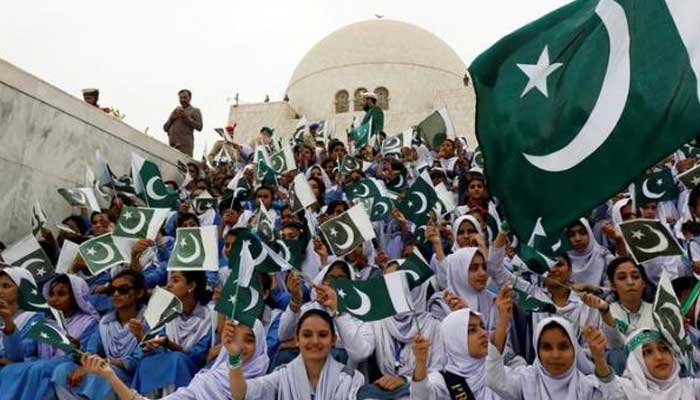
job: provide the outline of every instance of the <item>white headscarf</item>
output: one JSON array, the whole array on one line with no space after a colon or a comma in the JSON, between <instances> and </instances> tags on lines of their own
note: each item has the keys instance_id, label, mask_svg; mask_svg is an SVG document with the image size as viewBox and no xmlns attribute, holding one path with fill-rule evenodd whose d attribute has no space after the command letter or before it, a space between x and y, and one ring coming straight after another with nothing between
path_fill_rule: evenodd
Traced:
<instances>
[{"instance_id":1,"label":"white headscarf","mask_svg":"<svg viewBox=\"0 0 700 400\"><path fill-rule=\"evenodd\" d=\"M631 202L631 198L624 198L614 203L611 213L612 225L616 226L624 221L622 215L621 210Z\"/></svg>"},{"instance_id":2,"label":"white headscarf","mask_svg":"<svg viewBox=\"0 0 700 400\"><path fill-rule=\"evenodd\" d=\"M185 351L189 350L200 340L210 332L210 326L209 313L207 308L198 303L190 316L182 314L165 325L165 331L168 338L182 346Z\"/></svg>"},{"instance_id":3,"label":"white headscarf","mask_svg":"<svg viewBox=\"0 0 700 400\"><path fill-rule=\"evenodd\" d=\"M321 371L316 387L314 400L336 400L355 399L360 388L364 382L364 377L354 369L346 369L344 365L337 361L329 354ZM280 372L280 379L277 391L277 399L284 400L311 399L312 391L303 357L299 355L284 368Z\"/></svg>"},{"instance_id":4,"label":"white headscarf","mask_svg":"<svg viewBox=\"0 0 700 400\"><path fill-rule=\"evenodd\" d=\"M583 252L578 252L572 249L567 252L571 260L572 268L572 281L580 283L588 283L599 286L608 262L608 257L613 258L608 250L597 242L588 221L584 218L580 218L579 221L586 230L589 237L589 242L587 247Z\"/></svg>"},{"instance_id":5,"label":"white headscarf","mask_svg":"<svg viewBox=\"0 0 700 400\"><path fill-rule=\"evenodd\" d=\"M592 399L597 391L596 381L584 379L587 377L577 369L575 360L581 352L573 328L569 322L559 316L542 319L538 324L533 337L533 342L536 358L532 366L525 368L520 376L523 396L523 400L548 399L565 400ZM560 376L552 376L540 362L538 351L539 340L544 328L552 323L558 325L563 328L574 348L575 355L569 370Z\"/></svg>"},{"instance_id":6,"label":"white headscarf","mask_svg":"<svg viewBox=\"0 0 700 400\"><path fill-rule=\"evenodd\" d=\"M473 258L477 254L483 255L479 249L474 247L466 247L458 250L447 258L448 263L447 268L447 289L458 296L463 300L467 302L468 307L486 316L487 321L491 313L493 306L493 300L495 295L486 290L478 291L469 285L468 278L469 272L469 268Z\"/></svg>"},{"instance_id":7,"label":"white headscarf","mask_svg":"<svg viewBox=\"0 0 700 400\"><path fill-rule=\"evenodd\" d=\"M457 242L457 235L460 225L465 221L470 222L475 228L478 234L483 236L483 232L480 224L478 220L474 216L470 215L462 215L453 222L452 227L452 235L453 241L452 250L453 252L457 251L460 247Z\"/></svg>"},{"instance_id":8,"label":"white headscarf","mask_svg":"<svg viewBox=\"0 0 700 400\"><path fill-rule=\"evenodd\" d=\"M36 287L35 281L32 275L26 269L18 267L5 267L1 271L6 273L19 289L20 284L22 280L27 280L33 284ZM21 331L25 326L37 313L32 311L26 311L18 309L13 319L17 329ZM0 353L4 350L4 345L2 340L0 340ZM4 321L0 321L0 328L4 327ZM1 329L0 330L0 339L1 339L4 334ZM18 296L20 295L18 291Z\"/></svg>"},{"instance_id":9,"label":"white headscarf","mask_svg":"<svg viewBox=\"0 0 700 400\"><path fill-rule=\"evenodd\" d=\"M475 315L481 319L481 315L467 308L450 313L442 322L440 326L441 335L445 350L445 354L446 364L444 369L449 372L460 376L464 378L476 399L481 400L488 400L496 398L492 391L486 387L485 381L486 375L485 365L486 361L486 357L477 359L472 357L468 349L468 327L470 315Z\"/></svg>"},{"instance_id":10,"label":"white headscarf","mask_svg":"<svg viewBox=\"0 0 700 400\"><path fill-rule=\"evenodd\" d=\"M692 399L697 398L698 394L694 393L690 385L685 385L679 375L680 367L675 358L671 376L665 380L654 378L648 370L643 357L643 345L663 340L658 331L649 329L642 329L631 334L626 342L626 347L630 351L623 377L620 382L627 398L635 400L658 399Z\"/></svg>"}]
</instances>

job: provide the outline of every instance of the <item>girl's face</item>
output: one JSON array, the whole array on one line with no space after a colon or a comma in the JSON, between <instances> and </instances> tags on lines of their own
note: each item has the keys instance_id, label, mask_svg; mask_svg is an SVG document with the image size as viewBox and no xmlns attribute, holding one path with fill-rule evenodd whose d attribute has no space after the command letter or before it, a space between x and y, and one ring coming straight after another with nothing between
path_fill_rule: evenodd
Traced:
<instances>
[{"instance_id":1,"label":"girl's face","mask_svg":"<svg viewBox=\"0 0 700 400\"><path fill-rule=\"evenodd\" d=\"M478 200L482 199L484 195L485 189L483 181L478 179L474 179L469 182L468 189L468 195L469 199L474 200Z\"/></svg>"},{"instance_id":2,"label":"girl's face","mask_svg":"<svg viewBox=\"0 0 700 400\"><path fill-rule=\"evenodd\" d=\"M346 272L343 268L339 266L334 266L336 267L331 268L328 272L324 278L324 282L329 283L333 280L342 279L350 279L350 275L349 277Z\"/></svg>"},{"instance_id":3,"label":"girl's face","mask_svg":"<svg viewBox=\"0 0 700 400\"><path fill-rule=\"evenodd\" d=\"M112 225L107 214L105 213L101 213L94 216L92 220L92 231L94 235L99 236L108 233L112 231Z\"/></svg>"},{"instance_id":4,"label":"girl's face","mask_svg":"<svg viewBox=\"0 0 700 400\"><path fill-rule=\"evenodd\" d=\"M480 292L486 288L488 277L485 260L481 254L477 253L473 257L469 266L468 279L468 284L475 290Z\"/></svg>"},{"instance_id":5,"label":"girl's face","mask_svg":"<svg viewBox=\"0 0 700 400\"><path fill-rule=\"evenodd\" d=\"M538 356L541 363L547 372L556 377L564 374L570 369L574 362L575 352L573 345L570 339L563 328L556 326L544 330L539 339L538 352Z\"/></svg>"},{"instance_id":6,"label":"girl's face","mask_svg":"<svg viewBox=\"0 0 700 400\"><path fill-rule=\"evenodd\" d=\"M568 281L571 275L571 267L568 263L563 257L559 257L556 264L551 267L548 276L550 278L555 279L560 282L564 283Z\"/></svg>"},{"instance_id":7,"label":"girl's face","mask_svg":"<svg viewBox=\"0 0 700 400\"><path fill-rule=\"evenodd\" d=\"M488 350L488 336L487 331L483 322L478 316L471 314L468 323L468 328L467 345L468 351L471 357L479 359L486 357Z\"/></svg>"},{"instance_id":8,"label":"girl's face","mask_svg":"<svg viewBox=\"0 0 700 400\"><path fill-rule=\"evenodd\" d=\"M267 209L270 209L273 200L272 197L272 193L268 190L262 189L264 190L259 190L256 195L257 200L259 205L260 204L264 204Z\"/></svg>"},{"instance_id":9,"label":"girl's face","mask_svg":"<svg viewBox=\"0 0 700 400\"><path fill-rule=\"evenodd\" d=\"M131 280L124 276L116 278L112 281L111 286L113 291L112 294L112 301L115 309L123 309L131 307L137 304L139 296L143 293L137 293Z\"/></svg>"},{"instance_id":10,"label":"girl's face","mask_svg":"<svg viewBox=\"0 0 700 400\"><path fill-rule=\"evenodd\" d=\"M660 380L665 380L671 377L674 369L674 359L671 351L665 343L661 342L654 342L643 345L642 352L646 368L653 377Z\"/></svg>"},{"instance_id":11,"label":"girl's face","mask_svg":"<svg viewBox=\"0 0 700 400\"><path fill-rule=\"evenodd\" d=\"M170 273L166 287L166 289L178 297L181 301L187 297L188 295L193 293L195 284L194 282L188 283L183 273L178 271L172 271Z\"/></svg>"},{"instance_id":12,"label":"girl's face","mask_svg":"<svg viewBox=\"0 0 700 400\"><path fill-rule=\"evenodd\" d=\"M632 208L632 204L630 201L627 205L623 206L620 210L620 214L621 216L623 221L627 221L633 218L634 217L634 213Z\"/></svg>"},{"instance_id":13,"label":"girl's face","mask_svg":"<svg viewBox=\"0 0 700 400\"><path fill-rule=\"evenodd\" d=\"M0 299L12 305L17 305L18 287L10 277L5 274L0 276Z\"/></svg>"},{"instance_id":14,"label":"girl's face","mask_svg":"<svg viewBox=\"0 0 700 400\"><path fill-rule=\"evenodd\" d=\"M645 283L637 266L630 262L624 262L617 267L613 276L612 288L617 294L621 301L625 303L635 302L641 299L643 291L645 287Z\"/></svg>"},{"instance_id":15,"label":"girl's face","mask_svg":"<svg viewBox=\"0 0 700 400\"><path fill-rule=\"evenodd\" d=\"M250 327L240 324L239 324L237 328L237 340L241 347L242 359L243 363L247 362L252 358L255 353L256 345L256 338L253 331Z\"/></svg>"},{"instance_id":16,"label":"girl's face","mask_svg":"<svg viewBox=\"0 0 700 400\"><path fill-rule=\"evenodd\" d=\"M322 174L319 168L317 167L313 168L312 167L310 174L309 172L309 177L312 178L322 179Z\"/></svg>"},{"instance_id":17,"label":"girl's face","mask_svg":"<svg viewBox=\"0 0 700 400\"><path fill-rule=\"evenodd\" d=\"M571 245L574 250L578 252L582 252L585 251L589 244L590 239L587 231L584 226L580 224L577 224L570 227L567 231L568 237Z\"/></svg>"},{"instance_id":18,"label":"girl's face","mask_svg":"<svg viewBox=\"0 0 700 400\"><path fill-rule=\"evenodd\" d=\"M444 140L440 146L440 156L443 158L449 158L454 156L454 147L452 142L448 140Z\"/></svg>"},{"instance_id":19,"label":"girl's face","mask_svg":"<svg viewBox=\"0 0 700 400\"><path fill-rule=\"evenodd\" d=\"M315 180L309 180L308 182L311 189L313 193L316 198L319 198L320 194L320 190L318 184Z\"/></svg>"},{"instance_id":20,"label":"girl's face","mask_svg":"<svg viewBox=\"0 0 700 400\"><path fill-rule=\"evenodd\" d=\"M640 207L640 210L641 218L652 219L656 219L657 205L656 203L649 203Z\"/></svg>"},{"instance_id":21,"label":"girl's face","mask_svg":"<svg viewBox=\"0 0 700 400\"><path fill-rule=\"evenodd\" d=\"M321 361L325 360L335 342L336 338L332 333L331 329L327 322L320 317L314 315L307 318L303 321L296 338L302 356L305 361Z\"/></svg>"},{"instance_id":22,"label":"girl's face","mask_svg":"<svg viewBox=\"0 0 700 400\"><path fill-rule=\"evenodd\" d=\"M469 240L472 235L478 233L474 225L470 221L466 220L460 224L458 230L456 239L457 243L460 248L469 246Z\"/></svg>"},{"instance_id":23,"label":"girl's face","mask_svg":"<svg viewBox=\"0 0 700 400\"><path fill-rule=\"evenodd\" d=\"M71 293L71 288L67 285L63 283L53 283L50 287L47 301L50 306L63 312L66 317L72 314L76 307L75 302Z\"/></svg>"}]
</instances>

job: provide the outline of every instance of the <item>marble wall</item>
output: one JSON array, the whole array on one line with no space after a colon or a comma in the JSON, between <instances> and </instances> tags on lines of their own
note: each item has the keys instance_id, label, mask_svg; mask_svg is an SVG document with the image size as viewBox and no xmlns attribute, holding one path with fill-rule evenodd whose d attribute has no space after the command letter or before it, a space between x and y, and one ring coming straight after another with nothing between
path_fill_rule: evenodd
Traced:
<instances>
[{"instance_id":1,"label":"marble wall","mask_svg":"<svg viewBox=\"0 0 700 400\"><path fill-rule=\"evenodd\" d=\"M95 170L95 153L98 148L116 174L120 175L128 172L132 151L159 164L165 179L183 179L176 169L177 159L186 162L190 159L181 153L85 103L77 98L0 59L0 240L8 244L31 232L31 205L38 200L52 225L69 215L72 210L56 192L58 188L84 186L86 165Z\"/></svg>"}]
</instances>

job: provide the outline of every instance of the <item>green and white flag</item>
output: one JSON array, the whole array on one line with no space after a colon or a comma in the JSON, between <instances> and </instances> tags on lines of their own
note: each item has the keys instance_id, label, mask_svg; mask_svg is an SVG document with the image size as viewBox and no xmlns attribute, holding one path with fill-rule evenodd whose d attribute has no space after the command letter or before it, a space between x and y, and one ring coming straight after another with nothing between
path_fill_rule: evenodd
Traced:
<instances>
[{"instance_id":1,"label":"green and white flag","mask_svg":"<svg viewBox=\"0 0 700 400\"><path fill-rule=\"evenodd\" d=\"M316 203L316 198L304 174L299 173L295 176L290 189L290 209L293 214Z\"/></svg>"},{"instance_id":2,"label":"green and white flag","mask_svg":"<svg viewBox=\"0 0 700 400\"><path fill-rule=\"evenodd\" d=\"M277 175L280 175L287 172L292 171L296 169L296 164L294 154L292 147L288 146L284 146L282 149L274 154L271 159L271 164L272 168Z\"/></svg>"},{"instance_id":3,"label":"green and white flag","mask_svg":"<svg viewBox=\"0 0 700 400\"><path fill-rule=\"evenodd\" d=\"M363 171L363 161L359 158L348 155L346 155L341 159L340 171L342 174L347 175L354 171Z\"/></svg>"},{"instance_id":4,"label":"green and white flag","mask_svg":"<svg viewBox=\"0 0 700 400\"><path fill-rule=\"evenodd\" d=\"M271 187L277 185L277 180L275 172L270 163L267 151L264 146L257 146L255 152L254 158L255 172L256 183L259 185L263 185Z\"/></svg>"},{"instance_id":5,"label":"green and white flag","mask_svg":"<svg viewBox=\"0 0 700 400\"><path fill-rule=\"evenodd\" d=\"M429 213L435 207L439 200L431 179L427 172L423 172L404 194L396 204L396 207L403 213L405 217L418 225L425 225L429 220Z\"/></svg>"},{"instance_id":6,"label":"green and white flag","mask_svg":"<svg viewBox=\"0 0 700 400\"><path fill-rule=\"evenodd\" d=\"M353 135L355 142L355 149L358 150L367 145L374 146L376 139L375 135L372 134L372 119L370 118L366 123L361 125L353 131Z\"/></svg>"},{"instance_id":7,"label":"green and white flag","mask_svg":"<svg viewBox=\"0 0 700 400\"><path fill-rule=\"evenodd\" d=\"M46 319L37 322L31 327L26 336L37 341L45 343L63 351L69 354L79 351L71 342L66 334L62 332L56 327L50 325Z\"/></svg>"},{"instance_id":8,"label":"green and white flag","mask_svg":"<svg viewBox=\"0 0 700 400\"><path fill-rule=\"evenodd\" d=\"M519 242L515 250L518 258L520 259L527 269L536 274L543 275L547 273L557 263L557 257L552 247L541 223L541 220L538 220L535 226L527 244Z\"/></svg>"},{"instance_id":9,"label":"green and white flag","mask_svg":"<svg viewBox=\"0 0 700 400\"><path fill-rule=\"evenodd\" d=\"M679 181L683 183L685 187L691 190L700 184L700 164L690 169L679 175L678 176Z\"/></svg>"},{"instance_id":10,"label":"green and white flag","mask_svg":"<svg viewBox=\"0 0 700 400\"><path fill-rule=\"evenodd\" d=\"M252 190L248 181L245 176L243 171L239 171L229 183L226 188L232 192L233 199L248 200L252 195Z\"/></svg>"},{"instance_id":11,"label":"green and white flag","mask_svg":"<svg viewBox=\"0 0 700 400\"><path fill-rule=\"evenodd\" d=\"M160 229L170 213L170 209L160 208L154 208L132 207L124 206L112 234L115 237L121 237L135 239L148 239L155 240Z\"/></svg>"},{"instance_id":12,"label":"green and white flag","mask_svg":"<svg viewBox=\"0 0 700 400\"><path fill-rule=\"evenodd\" d=\"M131 256L128 249L125 251L118 246L111 233L109 233L91 239L81 244L79 248L79 252L86 264L91 276L95 276L102 272L122 263L128 263L127 255Z\"/></svg>"},{"instance_id":13,"label":"green and white flag","mask_svg":"<svg viewBox=\"0 0 700 400\"><path fill-rule=\"evenodd\" d=\"M406 273L408 286L410 290L420 286L434 275L434 272L430 269L430 265L421 254L417 248L414 248L412 254L399 262L400 268L397 270Z\"/></svg>"},{"instance_id":14,"label":"green and white flag","mask_svg":"<svg viewBox=\"0 0 700 400\"><path fill-rule=\"evenodd\" d=\"M444 183L440 183L434 187L435 193L438 197L438 201L433 208L437 216L442 216L446 214L450 213L456 209L456 205L455 203L453 194L448 190Z\"/></svg>"},{"instance_id":15,"label":"green and white flag","mask_svg":"<svg viewBox=\"0 0 700 400\"><path fill-rule=\"evenodd\" d=\"M518 306L521 312L531 312L555 314L557 313L556 308L552 302L548 299L541 299L527 293L519 289L514 287L513 289L515 293L518 297Z\"/></svg>"},{"instance_id":16,"label":"green and white flag","mask_svg":"<svg viewBox=\"0 0 700 400\"><path fill-rule=\"evenodd\" d=\"M400 154L401 149L405 147L412 148L414 129L410 128L397 135L389 137L384 140L382 144L382 154L386 156L386 155L391 154Z\"/></svg>"},{"instance_id":17,"label":"green and white flag","mask_svg":"<svg viewBox=\"0 0 700 400\"><path fill-rule=\"evenodd\" d=\"M372 205L372 209L370 214L370 218L371 222L375 222L384 221L391 217L391 210L394 209L396 196L390 193L387 193L383 196L379 197L375 197Z\"/></svg>"},{"instance_id":18,"label":"green and white flag","mask_svg":"<svg viewBox=\"0 0 700 400\"><path fill-rule=\"evenodd\" d=\"M50 307L35 283L27 279L21 279L18 289L19 293L18 300L18 308L27 311L31 311L49 313Z\"/></svg>"},{"instance_id":19,"label":"green and white flag","mask_svg":"<svg viewBox=\"0 0 700 400\"><path fill-rule=\"evenodd\" d=\"M45 213L44 213L38 200L35 200L32 210L32 219L31 217L32 233L35 235L43 228L47 226L47 217Z\"/></svg>"},{"instance_id":20,"label":"green and white flag","mask_svg":"<svg viewBox=\"0 0 700 400\"><path fill-rule=\"evenodd\" d=\"M143 341L155 336L155 334L169 322L173 320L183 312L183 305L179 298L169 291L157 286L153 291L150 297L146 308L143 315L146 323L148 324L148 331L144 336Z\"/></svg>"},{"instance_id":21,"label":"green and white flag","mask_svg":"<svg viewBox=\"0 0 700 400\"><path fill-rule=\"evenodd\" d=\"M168 270L173 271L203 270L206 271L218 271L219 267L217 229L216 225L209 225L204 227L184 228L178 228L176 232L176 239L174 248L169 260Z\"/></svg>"},{"instance_id":22,"label":"green and white flag","mask_svg":"<svg viewBox=\"0 0 700 400\"><path fill-rule=\"evenodd\" d=\"M341 312L346 312L359 319L367 322L380 320L397 315L411 312L409 287L406 274L396 272L362 281L357 281L346 279L339 279L334 281L338 299L338 307Z\"/></svg>"},{"instance_id":23,"label":"green and white flag","mask_svg":"<svg viewBox=\"0 0 700 400\"><path fill-rule=\"evenodd\" d=\"M391 191L398 194L403 192L406 187L407 183L407 178L406 180L405 172L399 172L397 177L390 181L386 183L386 188ZM427 172L427 168L425 171Z\"/></svg>"},{"instance_id":24,"label":"green and white flag","mask_svg":"<svg viewBox=\"0 0 700 400\"><path fill-rule=\"evenodd\" d=\"M113 183L115 188L117 192L132 194L136 194L136 190L134 186L134 180L129 176L122 176L119 178L114 179Z\"/></svg>"},{"instance_id":25,"label":"green and white flag","mask_svg":"<svg viewBox=\"0 0 700 400\"><path fill-rule=\"evenodd\" d=\"M355 205L343 214L325 221L319 227L328 244L330 245L331 250L336 257L341 257L347 254L359 246L365 241L375 239L375 234L368 216L362 205Z\"/></svg>"},{"instance_id":26,"label":"green and white flag","mask_svg":"<svg viewBox=\"0 0 700 400\"><path fill-rule=\"evenodd\" d=\"M209 192L205 190L198 196L193 201L195 212L197 215L201 215L205 213L210 210L218 210L219 199L213 197Z\"/></svg>"},{"instance_id":27,"label":"green and white flag","mask_svg":"<svg viewBox=\"0 0 700 400\"><path fill-rule=\"evenodd\" d=\"M248 286L254 271L262 273L273 273L288 270L293 268L291 264L286 260L284 256L288 256L289 252L281 255L249 232L250 231L246 230L238 234L242 242L234 244L234 249L228 263L232 265L238 270L242 271L239 278L239 284L243 286ZM277 246L277 242L273 243Z\"/></svg>"},{"instance_id":28,"label":"green and white flag","mask_svg":"<svg viewBox=\"0 0 700 400\"><path fill-rule=\"evenodd\" d=\"M299 143L303 143L304 139L303 137L306 131L307 121L305 116L302 116L296 126L294 133L293 133L290 141L292 146Z\"/></svg>"},{"instance_id":29,"label":"green and white flag","mask_svg":"<svg viewBox=\"0 0 700 400\"><path fill-rule=\"evenodd\" d=\"M273 222L267 210L262 203L258 212L256 222L255 229L256 233L260 238L262 240L269 243L275 241L275 236Z\"/></svg>"},{"instance_id":30,"label":"green and white flag","mask_svg":"<svg viewBox=\"0 0 700 400\"><path fill-rule=\"evenodd\" d=\"M358 198L374 198L383 196L386 192L383 182L375 178L369 177L356 182L351 183L345 187L344 191L347 197L351 200Z\"/></svg>"},{"instance_id":31,"label":"green and white flag","mask_svg":"<svg viewBox=\"0 0 700 400\"><path fill-rule=\"evenodd\" d=\"M103 157L99 149L96 149L96 162L97 166L96 179L96 186L101 188L104 187L109 187L115 189L114 181L115 177L112 171L107 162Z\"/></svg>"},{"instance_id":32,"label":"green and white flag","mask_svg":"<svg viewBox=\"0 0 700 400\"><path fill-rule=\"evenodd\" d=\"M178 199L177 192L168 189L163 182L159 168L154 162L144 159L135 153L132 153L131 164L133 182L135 193L141 197L148 207L157 208L168 208L172 209L176 207Z\"/></svg>"},{"instance_id":33,"label":"green and white flag","mask_svg":"<svg viewBox=\"0 0 700 400\"><path fill-rule=\"evenodd\" d=\"M477 168L482 171L484 170L484 165L485 165L484 161L483 154L480 147L478 146L477 146L474 151L471 162L471 169Z\"/></svg>"},{"instance_id":34,"label":"green and white flag","mask_svg":"<svg viewBox=\"0 0 700 400\"><path fill-rule=\"evenodd\" d=\"M88 187L89 188L75 188L71 189L61 188L56 191L72 206L86 208L92 212L98 212L101 210L93 189Z\"/></svg>"},{"instance_id":35,"label":"green and white flag","mask_svg":"<svg viewBox=\"0 0 700 400\"><path fill-rule=\"evenodd\" d=\"M296 266L296 269L300 269L301 263L306 247L306 243L300 239L283 239L277 239L272 245L281 259L291 266Z\"/></svg>"},{"instance_id":36,"label":"green and white flag","mask_svg":"<svg viewBox=\"0 0 700 400\"><path fill-rule=\"evenodd\" d=\"M416 129L419 135L430 150L436 150L442 143L446 139L453 139L456 137L453 123L445 106L432 113L420 123L418 125Z\"/></svg>"},{"instance_id":37,"label":"green and white flag","mask_svg":"<svg viewBox=\"0 0 700 400\"><path fill-rule=\"evenodd\" d=\"M669 256L682 255L683 251L675 238L664 224L657 220L645 219L636 219L620 223L619 227L629 253L635 259L638 264L661 256Z\"/></svg>"},{"instance_id":38,"label":"green and white flag","mask_svg":"<svg viewBox=\"0 0 700 400\"><path fill-rule=\"evenodd\" d=\"M680 150L686 158L692 158L696 159L700 158L700 148L697 147L690 143L687 143L682 146L681 146Z\"/></svg>"},{"instance_id":39,"label":"green and white flag","mask_svg":"<svg viewBox=\"0 0 700 400\"><path fill-rule=\"evenodd\" d=\"M1 253L2 257L6 263L25 269L32 275L37 282L41 282L51 276L55 270L53 265L35 237L30 234L11 245Z\"/></svg>"},{"instance_id":40,"label":"green and white flag","mask_svg":"<svg viewBox=\"0 0 700 400\"><path fill-rule=\"evenodd\" d=\"M55 271L58 274L68 273L70 267L77 256L79 256L79 244L78 244L67 239L65 239L61 248L56 266Z\"/></svg>"},{"instance_id":41,"label":"green and white flag","mask_svg":"<svg viewBox=\"0 0 700 400\"><path fill-rule=\"evenodd\" d=\"M653 313L652 315L655 326L670 345L673 351L678 355L683 354L691 348L691 343L684 326L684 316L681 312L680 302L674 293L668 271L664 269L661 275L653 306Z\"/></svg>"},{"instance_id":42,"label":"green and white flag","mask_svg":"<svg viewBox=\"0 0 700 400\"><path fill-rule=\"evenodd\" d=\"M233 319L243 324L252 328L256 319L260 316L264 307L264 300L261 293L260 281L257 274L250 281L248 286L241 285L239 279L239 271L237 267L232 264L230 273L223 288L221 295L215 305L215 310L230 319Z\"/></svg>"},{"instance_id":43,"label":"green and white flag","mask_svg":"<svg viewBox=\"0 0 700 400\"><path fill-rule=\"evenodd\" d=\"M477 97L476 114L476 132L486 163L485 169L490 193L503 201L506 219L519 237L525 237L540 216L546 232L560 232L569 223L611 197L643 171L696 136L700 125L699 51L696 16L700 15L700 3L693 1L580 0L572 2L507 36L477 58L469 68Z\"/></svg>"},{"instance_id":44,"label":"green and white flag","mask_svg":"<svg viewBox=\"0 0 700 400\"><path fill-rule=\"evenodd\" d=\"M663 201L674 200L678 197L678 191L675 185L671 169L665 168L660 171L641 177L635 182L635 205L640 206L650 203L655 203Z\"/></svg>"}]
</instances>

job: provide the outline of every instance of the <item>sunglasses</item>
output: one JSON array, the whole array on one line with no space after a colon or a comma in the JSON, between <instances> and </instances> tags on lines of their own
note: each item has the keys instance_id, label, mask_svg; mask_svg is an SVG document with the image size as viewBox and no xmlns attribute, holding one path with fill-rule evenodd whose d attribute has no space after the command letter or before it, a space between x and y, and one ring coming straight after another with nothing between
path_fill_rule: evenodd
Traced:
<instances>
[{"instance_id":1,"label":"sunglasses","mask_svg":"<svg viewBox=\"0 0 700 400\"><path fill-rule=\"evenodd\" d=\"M122 286L118 287L110 287L109 293L114 296L117 292L120 295L126 295L128 294L134 289L133 286Z\"/></svg>"}]
</instances>

